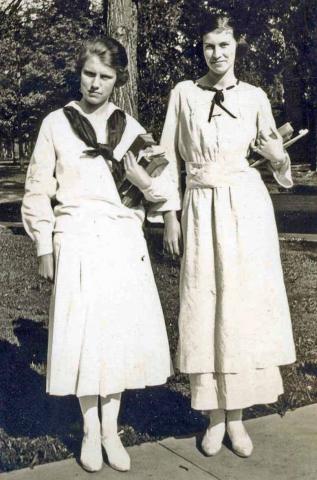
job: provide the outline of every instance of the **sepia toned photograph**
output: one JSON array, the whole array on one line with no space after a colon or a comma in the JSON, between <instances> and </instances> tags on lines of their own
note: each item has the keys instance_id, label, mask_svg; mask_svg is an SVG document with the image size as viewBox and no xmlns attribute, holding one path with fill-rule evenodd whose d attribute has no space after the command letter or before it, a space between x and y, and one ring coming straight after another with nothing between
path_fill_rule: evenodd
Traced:
<instances>
[{"instance_id":1,"label":"sepia toned photograph","mask_svg":"<svg viewBox=\"0 0 317 480\"><path fill-rule=\"evenodd\" d=\"M61 480L94 478L144 480L316 480L317 470L317 2L311 0L0 0L0 480Z\"/></svg>"}]
</instances>

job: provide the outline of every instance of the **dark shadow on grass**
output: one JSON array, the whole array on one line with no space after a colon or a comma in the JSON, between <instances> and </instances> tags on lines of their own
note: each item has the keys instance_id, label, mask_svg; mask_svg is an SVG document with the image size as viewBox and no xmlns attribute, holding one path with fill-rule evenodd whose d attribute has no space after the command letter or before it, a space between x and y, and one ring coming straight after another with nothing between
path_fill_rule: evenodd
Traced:
<instances>
[{"instance_id":1,"label":"dark shadow on grass","mask_svg":"<svg viewBox=\"0 0 317 480\"><path fill-rule=\"evenodd\" d=\"M4 428L7 434L13 437L25 437L34 438L47 435L59 437L70 451L76 452L78 448L78 441L76 441L76 433L79 429L80 413L77 400L73 397L58 397L48 396L45 391L45 376L38 373L30 365L46 364L47 330L43 324L27 319L20 318L14 322L14 332L19 342L19 346L11 344L5 341L0 341L0 400L2 411L0 418L0 427Z\"/></svg>"},{"instance_id":2,"label":"dark shadow on grass","mask_svg":"<svg viewBox=\"0 0 317 480\"><path fill-rule=\"evenodd\" d=\"M20 222L22 221L21 214L21 203L19 202L14 202L10 203L6 203L0 204L0 221L7 222Z\"/></svg>"},{"instance_id":3,"label":"dark shadow on grass","mask_svg":"<svg viewBox=\"0 0 317 480\"><path fill-rule=\"evenodd\" d=\"M190 400L178 392L174 392L167 386L147 388L143 390L136 390L126 392L123 398L120 420L122 424L131 426L136 431L151 438L162 438L170 436L179 437L193 436L198 432L204 430L207 425L207 419L198 412L191 409L190 404Z\"/></svg>"},{"instance_id":4,"label":"dark shadow on grass","mask_svg":"<svg viewBox=\"0 0 317 480\"><path fill-rule=\"evenodd\" d=\"M306 374L317 377L317 361L306 361L305 363L299 366L299 371L304 374Z\"/></svg>"},{"instance_id":5,"label":"dark shadow on grass","mask_svg":"<svg viewBox=\"0 0 317 480\"><path fill-rule=\"evenodd\" d=\"M33 367L46 363L47 337L47 328L42 324L29 319L20 318L14 322L14 331L20 346L4 341L0 341L0 402L1 408L0 425L10 437L27 437L31 439L47 435L60 438L69 451L78 457L81 440L81 417L78 401L74 396L60 397L46 395L45 389L45 375L37 372ZM206 419L198 412L191 409L189 399L177 392L172 391L168 385L164 386L124 392L120 418L120 424L134 430L132 438L125 438L125 444L131 444L140 443L146 440L152 440L169 436L185 436L192 435L206 427Z\"/></svg>"}]
</instances>

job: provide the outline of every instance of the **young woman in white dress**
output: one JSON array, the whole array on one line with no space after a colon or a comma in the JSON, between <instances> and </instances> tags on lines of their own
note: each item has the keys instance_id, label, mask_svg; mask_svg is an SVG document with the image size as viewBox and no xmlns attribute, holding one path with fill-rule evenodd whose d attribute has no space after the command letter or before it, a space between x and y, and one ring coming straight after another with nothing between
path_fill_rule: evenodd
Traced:
<instances>
[{"instance_id":1,"label":"young woman in white dress","mask_svg":"<svg viewBox=\"0 0 317 480\"><path fill-rule=\"evenodd\" d=\"M86 42L79 57L78 70L81 82L81 100L71 102L64 108L50 113L43 121L28 170L22 212L25 229L36 243L40 275L54 281L50 312L47 384L47 392L53 395L78 395L83 416L84 432L81 454L81 464L89 471L101 470L103 464L102 447L106 450L110 466L123 472L130 468L130 459L117 433L117 420L120 404L121 392L127 389L163 384L172 372L165 324L142 229L143 208L129 209L122 204L112 175L123 161L128 179L139 188L147 199L153 202L162 202L168 198L168 190L159 177L151 179L128 149L137 136L146 132L139 123L108 100L114 87L123 85L128 77L126 52L122 45L114 39L107 37ZM56 198L57 205L52 210L51 197ZM101 424L98 414L99 400L101 405ZM92 143L86 142L88 132Z\"/></svg>"},{"instance_id":2,"label":"young woman in white dress","mask_svg":"<svg viewBox=\"0 0 317 480\"><path fill-rule=\"evenodd\" d=\"M203 438L202 447L206 455L213 455L220 451L226 428L236 454L247 457L251 454L253 446L242 422L242 409L254 404L275 402L284 389L278 366L294 362L295 355L290 316L280 259L278 237L271 200L258 171L250 167L247 158L252 149L266 158L276 180L286 187L291 187L290 162L276 128L268 98L262 89L236 79L234 68L236 57L245 46L240 38L233 19L226 15L211 15L206 17L201 29L202 49L208 72L199 80L179 82L172 91L161 141L170 162L169 173L175 192L158 210L165 211L165 246L173 254L179 254L181 246L181 230L175 211L182 208L183 255L181 264L178 367L181 371L189 374L193 408L210 411L210 424ZM182 204L179 178L181 158L186 164L186 189Z\"/></svg>"}]
</instances>

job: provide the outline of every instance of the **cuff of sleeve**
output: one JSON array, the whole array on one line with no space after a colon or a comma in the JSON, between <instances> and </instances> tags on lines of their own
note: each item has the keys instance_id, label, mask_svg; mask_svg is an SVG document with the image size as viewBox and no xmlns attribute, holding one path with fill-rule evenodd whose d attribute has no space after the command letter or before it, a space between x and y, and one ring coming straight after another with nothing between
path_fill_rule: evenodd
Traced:
<instances>
[{"instance_id":1,"label":"cuff of sleeve","mask_svg":"<svg viewBox=\"0 0 317 480\"><path fill-rule=\"evenodd\" d=\"M51 237L50 239L38 241L36 243L37 256L39 257L45 255L53 253L53 242Z\"/></svg>"},{"instance_id":2,"label":"cuff of sleeve","mask_svg":"<svg viewBox=\"0 0 317 480\"><path fill-rule=\"evenodd\" d=\"M177 211L181 210L181 201L178 199L174 199L173 201L169 200L165 202L155 203L157 204L152 204L148 210L147 215L147 220L151 223L164 223L163 214L164 212L171 211Z\"/></svg>"},{"instance_id":3,"label":"cuff of sleeve","mask_svg":"<svg viewBox=\"0 0 317 480\"><path fill-rule=\"evenodd\" d=\"M171 194L171 189L167 187L169 186L163 184L160 177L155 177L151 178L151 184L145 189L141 190L146 200L150 202L156 203L161 202L159 203L165 202L168 200Z\"/></svg>"},{"instance_id":4,"label":"cuff of sleeve","mask_svg":"<svg viewBox=\"0 0 317 480\"><path fill-rule=\"evenodd\" d=\"M283 165L277 169L272 166L270 163L270 167L273 175L275 179L282 187L287 188L291 188L293 185L293 183L291 171L291 164L290 159L287 153L286 152L286 157L285 161Z\"/></svg>"}]
</instances>

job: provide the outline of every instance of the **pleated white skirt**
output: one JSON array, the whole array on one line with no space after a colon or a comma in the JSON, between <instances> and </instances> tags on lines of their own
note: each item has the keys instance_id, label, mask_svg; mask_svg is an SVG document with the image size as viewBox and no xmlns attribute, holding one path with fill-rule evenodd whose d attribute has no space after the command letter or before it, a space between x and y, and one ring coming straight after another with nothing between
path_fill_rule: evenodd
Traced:
<instances>
[{"instance_id":1,"label":"pleated white skirt","mask_svg":"<svg viewBox=\"0 0 317 480\"><path fill-rule=\"evenodd\" d=\"M128 219L107 220L103 232L84 234L59 233L55 235L54 242L56 265L55 283L51 301L49 334L47 392L56 395L76 394L77 396L94 395L104 396L128 389L163 384L172 372L167 335L161 306L150 262L146 244L139 221Z\"/></svg>"}]
</instances>

